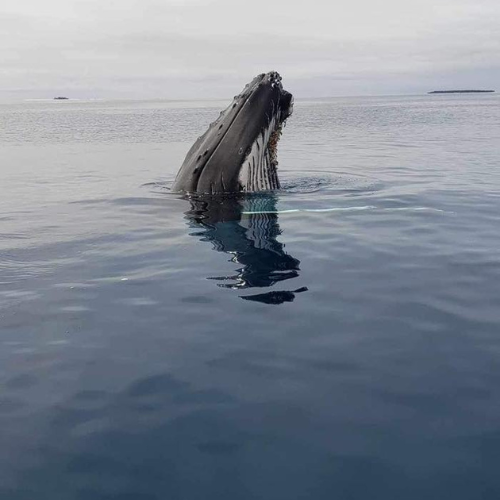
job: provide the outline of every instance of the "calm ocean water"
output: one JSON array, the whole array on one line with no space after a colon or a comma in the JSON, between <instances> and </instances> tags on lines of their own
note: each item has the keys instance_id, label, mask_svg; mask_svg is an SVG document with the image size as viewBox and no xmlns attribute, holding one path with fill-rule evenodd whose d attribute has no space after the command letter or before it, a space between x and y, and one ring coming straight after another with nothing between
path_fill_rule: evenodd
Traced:
<instances>
[{"instance_id":1,"label":"calm ocean water","mask_svg":"<svg viewBox=\"0 0 500 500\"><path fill-rule=\"evenodd\" d=\"M225 102L111 102L45 101L0 104L0 498L8 500L199 500L216 499L461 500L500 499L500 98L495 95L455 95L298 101L280 144L280 175L284 189L278 193L216 203L183 199L168 190L190 144L218 114Z\"/></svg>"}]
</instances>

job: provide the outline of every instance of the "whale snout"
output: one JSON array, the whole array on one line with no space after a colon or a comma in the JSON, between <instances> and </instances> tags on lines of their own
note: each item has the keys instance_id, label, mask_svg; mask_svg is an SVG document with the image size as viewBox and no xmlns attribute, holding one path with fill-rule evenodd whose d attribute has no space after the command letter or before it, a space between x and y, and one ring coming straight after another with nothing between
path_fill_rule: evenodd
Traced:
<instances>
[{"instance_id":1,"label":"whale snout","mask_svg":"<svg viewBox=\"0 0 500 500\"><path fill-rule=\"evenodd\" d=\"M283 111L282 121L283 120L285 120L292 115L293 111L293 106L294 102L292 94L284 90L283 91L280 100L280 107Z\"/></svg>"}]
</instances>

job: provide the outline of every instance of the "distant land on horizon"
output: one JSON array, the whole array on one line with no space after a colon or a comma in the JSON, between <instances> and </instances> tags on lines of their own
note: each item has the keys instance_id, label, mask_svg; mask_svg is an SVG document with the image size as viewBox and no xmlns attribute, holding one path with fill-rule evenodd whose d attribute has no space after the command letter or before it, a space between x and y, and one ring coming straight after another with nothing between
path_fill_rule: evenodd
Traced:
<instances>
[{"instance_id":1,"label":"distant land on horizon","mask_svg":"<svg viewBox=\"0 0 500 500\"><path fill-rule=\"evenodd\" d=\"M428 92L428 94L439 94L458 93L492 93L496 91L494 90L471 90L466 89L462 90L437 90Z\"/></svg>"}]
</instances>

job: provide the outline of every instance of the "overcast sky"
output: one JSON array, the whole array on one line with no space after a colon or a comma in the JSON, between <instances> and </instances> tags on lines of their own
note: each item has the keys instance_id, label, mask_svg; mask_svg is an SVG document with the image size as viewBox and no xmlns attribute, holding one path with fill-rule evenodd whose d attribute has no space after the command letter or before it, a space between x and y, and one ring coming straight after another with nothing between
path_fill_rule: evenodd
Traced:
<instances>
[{"instance_id":1,"label":"overcast sky","mask_svg":"<svg viewBox=\"0 0 500 500\"><path fill-rule=\"evenodd\" d=\"M86 98L226 98L233 95L256 74L274 69L282 74L286 88L299 97L418 93L438 88L500 88L500 0L322 0L248 0L244 2L223 0L0 0L0 98L41 98L62 95Z\"/></svg>"}]
</instances>

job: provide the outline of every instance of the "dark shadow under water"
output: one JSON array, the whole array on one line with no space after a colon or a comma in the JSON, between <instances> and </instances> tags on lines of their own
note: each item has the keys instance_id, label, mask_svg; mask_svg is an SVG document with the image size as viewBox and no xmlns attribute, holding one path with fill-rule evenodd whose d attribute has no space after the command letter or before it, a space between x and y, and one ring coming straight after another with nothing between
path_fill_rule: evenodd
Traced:
<instances>
[{"instance_id":1,"label":"dark shadow under water","mask_svg":"<svg viewBox=\"0 0 500 500\"><path fill-rule=\"evenodd\" d=\"M231 255L231 260L241 266L235 275L209 278L220 282L217 286L237 290L252 288L267 288L284 281L299 277L300 261L285 252L284 245L276 239L281 233L276 209L276 195L271 193L257 195L237 196L193 196L188 198L192 208L185 213L189 226L196 229L191 235L212 243L215 250ZM241 295L241 299L275 305L293 301L296 293L307 291L306 286L298 289L274 291L250 295Z\"/></svg>"}]
</instances>

